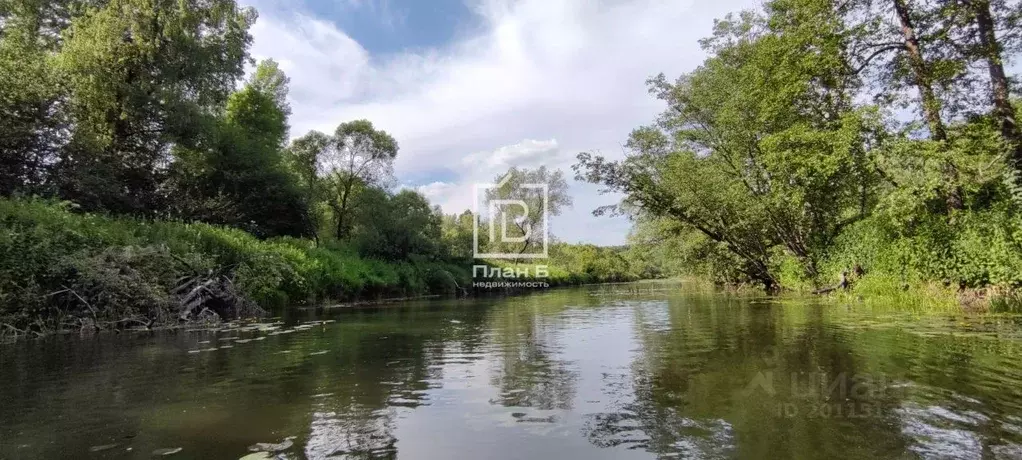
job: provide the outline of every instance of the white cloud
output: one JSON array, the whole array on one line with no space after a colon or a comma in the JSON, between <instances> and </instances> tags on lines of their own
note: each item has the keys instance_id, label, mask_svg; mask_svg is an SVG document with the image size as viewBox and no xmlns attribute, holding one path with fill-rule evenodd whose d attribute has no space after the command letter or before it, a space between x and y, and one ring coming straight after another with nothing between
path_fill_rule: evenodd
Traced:
<instances>
[{"instance_id":1,"label":"white cloud","mask_svg":"<svg viewBox=\"0 0 1022 460\"><path fill-rule=\"evenodd\" d=\"M644 80L661 71L673 77L698 65L704 57L696 41L710 33L714 18L731 11L758 6L757 0L723 0L715 2L680 0L591 1L587 0L479 0L470 5L483 24L477 33L438 49L417 50L385 57L373 56L331 22L269 8L253 29L255 57L275 57L291 78L292 135L298 136L313 128L329 132L340 122L365 117L397 137L401 148L395 167L400 181L424 177L423 172L436 171L442 180L413 184L450 212L460 212L471 199L472 183L490 180L508 165L535 167L542 164L567 170L579 151L598 150L609 156L618 156L630 130L653 119L661 106L647 94ZM591 210L614 199L595 195L595 187L575 183L571 188L576 205L553 223L555 234L566 240L613 244L623 242L628 222L589 216ZM257 7L279 0L254 0Z\"/></svg>"},{"instance_id":2,"label":"white cloud","mask_svg":"<svg viewBox=\"0 0 1022 460\"><path fill-rule=\"evenodd\" d=\"M441 205L446 213L459 213L468 209L473 209L474 185L491 183L513 166L530 169L545 165L553 168L560 167L565 170L569 165L558 163L558 142L554 139L542 141L527 139L513 145L503 146L491 151L476 152L458 159L457 171L461 172L456 182L436 181L419 186L411 187L426 196L432 203Z\"/></svg>"},{"instance_id":3,"label":"white cloud","mask_svg":"<svg viewBox=\"0 0 1022 460\"><path fill-rule=\"evenodd\" d=\"M340 3L352 10L363 9L376 16L379 20L380 24L390 29L404 25L407 19L409 13L406 9L395 7L391 0L341 0Z\"/></svg>"}]
</instances>

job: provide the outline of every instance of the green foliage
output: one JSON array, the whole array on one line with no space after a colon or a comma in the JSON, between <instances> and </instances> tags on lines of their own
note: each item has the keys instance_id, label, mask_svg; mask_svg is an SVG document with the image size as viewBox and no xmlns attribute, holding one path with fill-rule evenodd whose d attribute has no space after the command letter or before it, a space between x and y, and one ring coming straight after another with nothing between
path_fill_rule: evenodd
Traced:
<instances>
[{"instance_id":1,"label":"green foliage","mask_svg":"<svg viewBox=\"0 0 1022 460\"><path fill-rule=\"evenodd\" d=\"M771 0L760 13L746 12L716 22L713 35L700 43L712 55L694 71L671 82L662 75L650 80L651 92L669 106L655 125L638 128L630 135L626 160L616 162L584 152L575 167L578 177L627 195L621 205L596 211L624 211L637 219L628 255L641 274L652 276L699 274L723 284L758 283L768 289L818 290L846 277L862 292L902 293L933 285L945 289L1020 287L1018 192L1020 139L1011 112L995 29L1020 30L1014 17L984 1L965 4L808 0ZM920 119L907 121L891 115L915 98ZM983 76L967 66L969 62L983 63ZM1013 38L1005 38L1006 50L1017 46Z\"/></svg>"},{"instance_id":2,"label":"green foliage","mask_svg":"<svg viewBox=\"0 0 1022 460\"><path fill-rule=\"evenodd\" d=\"M442 257L458 260L467 260L473 258L473 243L475 222L473 213L468 210L459 215L443 215L441 218L441 245Z\"/></svg>"},{"instance_id":3,"label":"green foliage","mask_svg":"<svg viewBox=\"0 0 1022 460\"><path fill-rule=\"evenodd\" d=\"M553 284L582 284L632 281L638 279L638 275L632 271L632 266L623 255L621 248L612 248L600 247L589 244L576 244L554 243L549 247L550 257L549 261Z\"/></svg>"},{"instance_id":4,"label":"green foliage","mask_svg":"<svg viewBox=\"0 0 1022 460\"><path fill-rule=\"evenodd\" d=\"M0 161L0 195L8 196L17 192L39 192L46 177L47 162L52 160L56 154L55 148L59 143L59 131L64 123L57 106L60 93L53 69L48 65L46 50L39 43L33 30L24 30L22 24L5 24L4 33L0 38L0 115Z\"/></svg>"},{"instance_id":5,"label":"green foliage","mask_svg":"<svg viewBox=\"0 0 1022 460\"><path fill-rule=\"evenodd\" d=\"M357 206L359 213L355 220L354 241L361 254L371 257L387 260L404 260L416 256L427 259L437 259L440 255L440 219L423 196L411 190L404 190L392 196L378 189L368 189L360 195L359 200L364 201Z\"/></svg>"},{"instance_id":6,"label":"green foliage","mask_svg":"<svg viewBox=\"0 0 1022 460\"><path fill-rule=\"evenodd\" d=\"M323 180L318 176L320 156L330 145L331 140L327 135L317 131L312 131L304 136L294 140L284 153L284 164L297 180L297 185L304 192L307 203L314 203L322 201L325 190Z\"/></svg>"},{"instance_id":7,"label":"green foliage","mask_svg":"<svg viewBox=\"0 0 1022 460\"><path fill-rule=\"evenodd\" d=\"M22 329L32 327L51 330L59 326L59 318L89 307L66 294L50 295L71 288L88 299L88 303L110 319L142 308L166 321L173 319L166 310L168 295L176 279L196 270L225 270L242 293L262 305L270 307L299 303L418 295L430 293L449 294L458 286L469 286L471 276L466 267L422 259L389 262L361 257L353 248L341 246L317 247L311 241L289 238L260 240L244 231L199 223L151 222L74 213L64 204L33 201L0 200L0 256L0 321Z\"/></svg>"},{"instance_id":8,"label":"green foliage","mask_svg":"<svg viewBox=\"0 0 1022 460\"><path fill-rule=\"evenodd\" d=\"M5 0L0 6L0 224L0 323L22 330L45 331L120 323L171 324L201 308L235 316L252 307L249 299L265 306L425 294L462 294L471 283L473 215L445 217L421 195L408 190L393 192L393 163L400 148L394 137L364 119L341 123L331 135L312 132L289 143L288 78L273 59L258 63L247 82L238 84L251 60L249 30L256 18L255 10L239 7L235 0ZM623 280L634 276L619 253L595 247L561 245L557 251L554 284ZM533 205L525 223L540 234L538 214L554 214L571 202L561 171L512 169L511 185L538 181L551 186L550 208L540 204L537 196L517 196L513 190L502 190L507 197L525 199Z\"/></svg>"},{"instance_id":9,"label":"green foliage","mask_svg":"<svg viewBox=\"0 0 1022 460\"><path fill-rule=\"evenodd\" d=\"M70 145L61 153L54 180L61 187L61 196L75 201L88 209L145 214L151 214L164 208L160 187L170 145L192 146L208 123L208 110L222 104L233 89L235 81L243 74L247 47L251 39L247 31L255 17L254 12L238 8L233 0L198 1L158 0L111 0L73 17L54 62L55 68L68 92L68 109L73 121Z\"/></svg>"},{"instance_id":10,"label":"green foliage","mask_svg":"<svg viewBox=\"0 0 1022 460\"><path fill-rule=\"evenodd\" d=\"M879 126L872 111L854 109L850 94L858 87L854 79L839 78L843 71L841 47L834 43L841 34L840 24L824 20L812 33L791 17L769 21L752 14L719 22L712 37L702 42L705 48L717 53L696 70L672 83L662 75L650 80L650 91L669 106L656 125L635 129L627 143L631 155L623 162L609 162L586 153L579 156L578 177L628 194L625 205L652 216L679 220L725 246L740 260L739 272L771 289L778 284L773 255L778 246L792 253L800 262L806 278L817 278L820 257L827 244L848 221L861 218L872 191L869 186L877 181L870 142ZM822 17L813 10L804 10L812 19Z\"/></svg>"},{"instance_id":11,"label":"green foliage","mask_svg":"<svg viewBox=\"0 0 1022 460\"><path fill-rule=\"evenodd\" d=\"M358 212L361 201L357 196L363 191L373 187L387 186L393 176L393 162L398 152L398 145L395 139L385 131L376 129L369 120L356 120L338 125L333 136L316 155L325 182L324 191L325 201L333 212L333 221L337 239L346 241L350 237L353 226L352 215ZM315 139L305 147L320 145L320 141ZM315 134L309 134L315 138Z\"/></svg>"},{"instance_id":12,"label":"green foliage","mask_svg":"<svg viewBox=\"0 0 1022 460\"><path fill-rule=\"evenodd\" d=\"M753 284L754 280L747 276L741 259L727 248L726 244L714 240L703 233L668 218L654 218L640 217L629 236L629 246L624 255L632 266L632 270L642 279L651 279L683 276L696 277L709 280L718 285L728 285L732 286Z\"/></svg>"},{"instance_id":13,"label":"green foliage","mask_svg":"<svg viewBox=\"0 0 1022 460\"><path fill-rule=\"evenodd\" d=\"M311 203L285 161L283 149L287 134L287 78L273 61L264 61L258 66L254 75L245 87L231 95L226 104L226 112L218 122L214 141L208 150L178 149L178 159L173 168L176 189L181 191L177 196L177 215L184 218L237 227L261 237L310 235L314 231L309 214Z\"/></svg>"},{"instance_id":14,"label":"green foliage","mask_svg":"<svg viewBox=\"0 0 1022 460\"><path fill-rule=\"evenodd\" d=\"M498 215L502 222L486 222L482 225L493 226L501 237L494 241L481 237L480 244L487 253L527 254L530 247L538 247L544 242L543 235L549 224L549 217L560 215L562 209L572 205L572 199L567 193L567 184L562 171L542 166L533 170L522 168L511 167L508 171L494 179L495 188L486 190L486 208L495 200L514 202L514 206L500 206L501 211ZM536 184L542 184L546 188L537 188ZM482 222L485 216L480 216Z\"/></svg>"}]
</instances>

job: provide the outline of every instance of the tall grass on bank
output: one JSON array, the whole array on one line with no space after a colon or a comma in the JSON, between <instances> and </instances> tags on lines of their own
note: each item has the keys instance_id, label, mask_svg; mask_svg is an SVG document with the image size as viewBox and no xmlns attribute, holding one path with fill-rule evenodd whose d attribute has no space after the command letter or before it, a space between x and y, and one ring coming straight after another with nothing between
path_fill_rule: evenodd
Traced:
<instances>
[{"instance_id":1,"label":"tall grass on bank","mask_svg":"<svg viewBox=\"0 0 1022 460\"><path fill-rule=\"evenodd\" d=\"M363 258L345 246L317 247L312 241L289 238L260 240L243 231L205 224L139 220L73 212L70 204L47 201L2 199L0 203L0 325L7 333L14 331L44 333L84 324L111 324L129 317L144 323L161 325L177 321L173 307L179 300L173 291L183 280L197 273L220 273L243 297L267 309L291 304L433 294L451 294L471 281L470 266L430 260L387 262Z\"/></svg>"},{"instance_id":2,"label":"tall grass on bank","mask_svg":"<svg viewBox=\"0 0 1022 460\"><path fill-rule=\"evenodd\" d=\"M453 296L471 292L474 263L499 267L508 266L495 261L437 260L412 255L402 261L386 261L363 257L351 246L286 237L263 240L241 230L207 224L127 218L77 212L70 203L30 199L0 199L0 335L50 332L87 327L132 325L163 326L180 323L182 306L190 302L196 287L217 280L219 289L239 298L238 305L226 310L232 316L245 316L290 305L419 296L427 294ZM554 286L636 280L625 262L613 252L587 246L563 246L547 261L549 277L541 279L515 279L509 281L542 281ZM501 293L507 290L484 289L486 293Z\"/></svg>"}]
</instances>

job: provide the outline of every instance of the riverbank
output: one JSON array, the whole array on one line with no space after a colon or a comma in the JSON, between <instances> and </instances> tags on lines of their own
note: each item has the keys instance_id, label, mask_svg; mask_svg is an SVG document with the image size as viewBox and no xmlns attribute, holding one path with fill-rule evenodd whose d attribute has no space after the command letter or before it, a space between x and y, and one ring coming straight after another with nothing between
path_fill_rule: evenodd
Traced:
<instances>
[{"instance_id":1,"label":"riverbank","mask_svg":"<svg viewBox=\"0 0 1022 460\"><path fill-rule=\"evenodd\" d=\"M394 262L362 257L353 248L334 243L316 244L313 240L292 238L259 239L241 230L207 224L138 219L77 212L72 204L33 200L0 200L0 335L44 334L66 330L169 326L184 322L256 316L291 305L310 305L328 302L349 302L429 295L446 296L467 295L472 293L472 260L442 260L418 258ZM627 280L630 275L614 272L601 274L590 271L576 271L551 259L548 277L540 281L553 286Z\"/></svg>"},{"instance_id":2,"label":"riverbank","mask_svg":"<svg viewBox=\"0 0 1022 460\"><path fill-rule=\"evenodd\" d=\"M457 302L423 302L362 310L336 309L287 322L198 331L32 340L0 348L0 408L0 457L29 460L71 457L155 456L153 452L181 451L170 458L241 458L255 448L297 458L368 452L405 458L447 458L456 450L468 458L520 459L524 455L504 455L512 444L527 446L529 458L569 457L591 459L685 457L698 448L721 457L774 458L777 452L808 458L832 458L834 452L848 452L847 458L908 459L924 448L969 459L1021 442L1016 389L1022 382L1015 358L1022 350L1015 318L955 318L943 314L919 315L862 308L844 308L817 301L773 301L638 282L634 287L555 289L522 299L468 299Z\"/></svg>"},{"instance_id":3,"label":"riverbank","mask_svg":"<svg viewBox=\"0 0 1022 460\"><path fill-rule=\"evenodd\" d=\"M671 278L681 283L686 291L703 292L748 297L770 296L783 300L802 301L808 299L815 299L822 302L844 305L859 305L870 308L881 307L886 310L894 310L907 313L1022 313L1022 292L1008 286L989 286L977 288L960 288L932 281L916 281L911 283L883 274L868 274L861 276L851 276L846 289L834 284L822 290L806 283L787 286L772 294L766 293L761 286L753 284L717 284L707 276L693 275Z\"/></svg>"},{"instance_id":4,"label":"riverbank","mask_svg":"<svg viewBox=\"0 0 1022 460\"><path fill-rule=\"evenodd\" d=\"M975 313L1022 313L1022 296L1018 290L1004 286L990 286L979 288L958 288L934 282L910 284L902 284L894 283L889 280L863 279L861 285L852 284L848 290L836 291L826 296L842 301L849 301L872 305L897 305L899 309L908 312L932 312L937 311Z\"/></svg>"},{"instance_id":5,"label":"riverbank","mask_svg":"<svg viewBox=\"0 0 1022 460\"><path fill-rule=\"evenodd\" d=\"M229 329L27 340L0 349L0 406L6 411L0 421L0 457L23 459L130 455L181 450L174 458L240 458L254 448L294 457L370 452L417 458L445 458L458 449L472 457L501 459L501 439L527 446L532 459L563 455L591 459L691 454L693 445L722 457L769 457L779 451L814 459L813 453L851 452L847 458L907 458L924 448L972 459L1022 441L1017 430L1017 359L1022 350L1015 318L962 318L838 306L816 301L762 302L762 298L691 290L674 284L637 283L633 286L553 289L527 298L416 303L376 309L328 311L279 324L251 324ZM637 411L668 416L636 418ZM653 438L658 444L630 442ZM791 440L812 440L795 446Z\"/></svg>"}]
</instances>

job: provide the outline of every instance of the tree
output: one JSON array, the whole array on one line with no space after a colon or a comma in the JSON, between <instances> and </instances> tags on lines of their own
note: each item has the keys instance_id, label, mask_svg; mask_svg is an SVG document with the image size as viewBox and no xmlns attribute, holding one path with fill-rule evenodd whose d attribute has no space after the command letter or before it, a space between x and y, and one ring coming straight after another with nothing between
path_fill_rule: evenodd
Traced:
<instances>
[{"instance_id":1,"label":"tree","mask_svg":"<svg viewBox=\"0 0 1022 460\"><path fill-rule=\"evenodd\" d=\"M833 15L826 0L783 0L768 3L766 18L748 14L718 22L713 36L703 41L704 48L716 53L694 72L670 83L662 75L649 81L652 93L669 106L655 125L634 130L627 144L628 156L617 163L589 153L580 154L575 169L578 179L604 185L608 191L626 193L625 205L656 218L671 218L723 245L739 262L737 269L769 290L779 287L776 257L783 250L798 259L807 277L815 282L819 275L819 263L831 241L843 228L867 216L877 180L873 161L876 125L870 110L856 110L851 103L860 83L846 73L850 65L844 58L846 25ZM620 210L614 207L599 209L597 213Z\"/></svg>"},{"instance_id":2,"label":"tree","mask_svg":"<svg viewBox=\"0 0 1022 460\"><path fill-rule=\"evenodd\" d=\"M848 7L837 12L850 21L858 22L859 36L851 53L860 63L856 69L874 78L878 89L875 100L888 104L900 98L904 86L915 88L919 108L929 132L929 138L935 145L919 145L917 149L934 152L930 156L942 163L937 193L947 210L963 208L968 200L962 188L968 186L961 155L952 151L957 140L949 138L949 124L974 120L977 114L984 111L982 105L992 102L994 109L991 114L1000 124L1002 137L1014 153L1018 134L1013 119L1008 84L1001 59L1001 47L995 32L999 23L1007 36L1017 36L1017 2L996 0L999 13L991 14L991 3L987 0L959 0L932 2L854 0L845 3ZM976 64L985 65L989 71L984 77ZM888 22L889 17L897 18L894 22ZM1007 3L1015 3L1014 11Z\"/></svg>"},{"instance_id":3,"label":"tree","mask_svg":"<svg viewBox=\"0 0 1022 460\"><path fill-rule=\"evenodd\" d=\"M321 161L331 144L330 136L318 131L311 131L303 137L294 140L285 152L285 164L297 180L297 185L301 190L310 209L308 215L310 228L318 230L318 225L315 208L317 204L321 202L326 192L325 185L318 174ZM319 239L318 232L314 230L313 234L318 244Z\"/></svg>"},{"instance_id":4,"label":"tree","mask_svg":"<svg viewBox=\"0 0 1022 460\"><path fill-rule=\"evenodd\" d=\"M413 256L429 259L436 259L440 254L441 227L440 216L435 213L426 199L421 194L407 189L391 196L381 188L368 188L353 199L360 202L355 211L352 228L352 234L361 254L386 260L406 260Z\"/></svg>"},{"instance_id":5,"label":"tree","mask_svg":"<svg viewBox=\"0 0 1022 460\"><path fill-rule=\"evenodd\" d=\"M179 149L177 167L189 166L194 177L184 179L183 189L195 188L200 190L204 202L219 203L215 198L220 197L231 204L219 210L203 209L198 216L184 216L239 227L262 237L285 235L301 236L313 233L309 212L309 204L299 188L298 179L284 164L283 146L287 135L287 78L272 60L260 63L249 82L228 99L225 112L218 122L211 148L194 155L186 149Z\"/></svg>"},{"instance_id":6,"label":"tree","mask_svg":"<svg viewBox=\"0 0 1022 460\"><path fill-rule=\"evenodd\" d=\"M1018 126L1015 109L1011 103L1009 81L1004 68L1004 46L997 36L998 22L1009 35L1017 36L1022 30L1022 26L1019 22L1018 11L1022 6L1017 2L1011 2L984 0L962 0L948 3L951 11L944 14L955 18L958 9L964 9L967 20L975 29L972 55L986 63L990 84L990 97L993 107L992 115L998 122L1002 136L1011 149L1011 160L1016 170L1022 173L1022 130ZM998 18L992 13L992 3L996 3L999 11L1014 12L1015 17L1010 16ZM1017 179L1022 181L1022 175Z\"/></svg>"},{"instance_id":7,"label":"tree","mask_svg":"<svg viewBox=\"0 0 1022 460\"><path fill-rule=\"evenodd\" d=\"M192 147L209 124L211 110L221 105L232 92L235 81L243 75L247 48L251 40L248 30L255 18L254 10L238 8L233 0L111 0L74 18L63 34L63 42L55 63L69 92L68 107L73 120L72 145L62 152L55 179L64 197L80 202L87 208L148 215L162 208L161 184L170 160L169 152L172 145Z\"/></svg>"},{"instance_id":8,"label":"tree","mask_svg":"<svg viewBox=\"0 0 1022 460\"><path fill-rule=\"evenodd\" d=\"M339 125L335 132L329 149L322 153L320 168L323 174L329 177L330 184L328 202L333 211L336 224L336 237L340 240L347 240L351 232L351 215L359 203L355 198L358 193L368 187L385 185L393 177L393 163L398 151L398 145L395 139L384 131L375 129L369 120L357 120Z\"/></svg>"},{"instance_id":9,"label":"tree","mask_svg":"<svg viewBox=\"0 0 1022 460\"><path fill-rule=\"evenodd\" d=\"M59 104L61 94L57 77L47 60L48 52L38 39L37 27L29 19L22 16L4 17L3 33L0 38L0 115L0 179L0 195L7 196L20 192L39 192L44 185L48 166L52 164L65 140L66 121Z\"/></svg>"},{"instance_id":10,"label":"tree","mask_svg":"<svg viewBox=\"0 0 1022 460\"><path fill-rule=\"evenodd\" d=\"M931 139L942 144L947 141L947 131L941 116L942 105L936 96L933 87L933 71L930 65L923 55L920 42L917 37L911 12L906 0L892 0L904 39L904 50L914 75L913 79L919 91L922 109L930 130ZM958 183L958 175L957 168L953 160L946 160L945 172L948 182L952 185L945 198L948 209L961 209L964 205L961 189Z\"/></svg>"},{"instance_id":11,"label":"tree","mask_svg":"<svg viewBox=\"0 0 1022 460\"><path fill-rule=\"evenodd\" d=\"M61 43L61 35L70 24L73 17L82 15L90 8L98 8L110 0L5 0L0 6L0 24L4 24L0 30L0 37L22 33L27 33L33 37L33 41L48 51L57 51Z\"/></svg>"},{"instance_id":12,"label":"tree","mask_svg":"<svg viewBox=\"0 0 1022 460\"><path fill-rule=\"evenodd\" d=\"M524 203L525 209L513 206L501 209L499 214L500 222L490 222L500 233L497 241L490 241L492 247L488 252L514 253L520 256L533 246L542 244L548 231L550 217L559 215L563 208L572 206L572 199L567 193L568 186L562 171L548 169L545 165L534 170L512 167L505 173L494 180L497 187L487 190L485 200L486 210L495 205L494 200L510 200ZM506 236L512 237L512 242L501 240L505 236L504 229L511 227ZM546 185L546 190L536 187L532 185Z\"/></svg>"},{"instance_id":13,"label":"tree","mask_svg":"<svg viewBox=\"0 0 1022 460\"><path fill-rule=\"evenodd\" d=\"M474 257L473 246L475 218L471 210L467 210L460 214L442 215L441 228L442 247L446 257L458 259L470 259Z\"/></svg>"},{"instance_id":14,"label":"tree","mask_svg":"<svg viewBox=\"0 0 1022 460\"><path fill-rule=\"evenodd\" d=\"M61 34L68 26L73 15L79 15L89 7L99 5L104 0L6 0L0 4L0 103L0 151L4 153L0 161L0 195L44 193L49 192L46 182L50 169L66 144L70 125L63 102L66 96L62 90L60 76L52 64L50 57L54 52L59 51Z\"/></svg>"}]
</instances>

